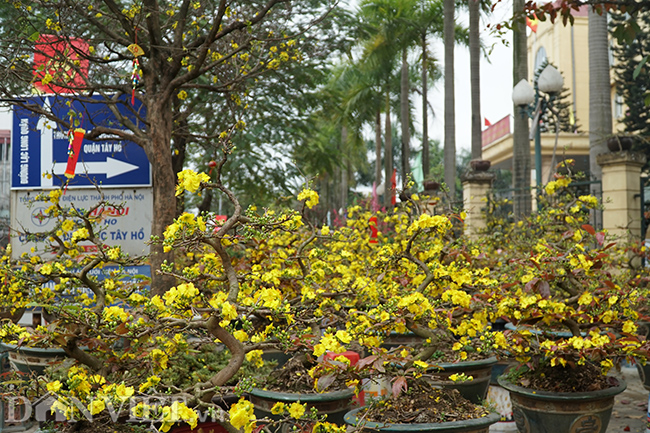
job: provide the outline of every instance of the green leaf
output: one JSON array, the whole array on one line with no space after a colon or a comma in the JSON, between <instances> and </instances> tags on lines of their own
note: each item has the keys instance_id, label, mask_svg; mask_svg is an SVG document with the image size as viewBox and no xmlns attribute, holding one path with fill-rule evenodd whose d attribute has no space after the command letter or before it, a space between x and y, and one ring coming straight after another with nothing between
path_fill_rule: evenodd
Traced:
<instances>
[{"instance_id":1,"label":"green leaf","mask_svg":"<svg viewBox=\"0 0 650 433\"><path fill-rule=\"evenodd\" d=\"M644 105L646 106L650 106L650 94L647 94L645 97L644 101Z\"/></svg>"},{"instance_id":2,"label":"green leaf","mask_svg":"<svg viewBox=\"0 0 650 433\"><path fill-rule=\"evenodd\" d=\"M33 42L36 42L40 37L40 32L34 32L29 36L29 40Z\"/></svg>"},{"instance_id":3,"label":"green leaf","mask_svg":"<svg viewBox=\"0 0 650 433\"><path fill-rule=\"evenodd\" d=\"M650 55L650 54L648 55L646 55L639 63L636 67L633 73L633 79L636 79L640 73L643 67L646 63ZM647 103L645 104L648 105ZM646 100L647 101L647 97Z\"/></svg>"}]
</instances>

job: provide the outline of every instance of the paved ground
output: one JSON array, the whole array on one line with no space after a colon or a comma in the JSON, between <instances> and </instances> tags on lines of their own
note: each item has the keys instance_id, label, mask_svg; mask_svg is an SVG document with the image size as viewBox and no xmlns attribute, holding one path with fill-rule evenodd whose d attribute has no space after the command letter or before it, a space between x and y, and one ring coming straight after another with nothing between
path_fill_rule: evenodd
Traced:
<instances>
[{"instance_id":1,"label":"paved ground","mask_svg":"<svg viewBox=\"0 0 650 433\"><path fill-rule=\"evenodd\" d=\"M637 371L635 367L623 367L620 372L616 372L616 376L623 377L627 384L627 389L622 393L616 397L611 419L607 429L607 433L631 432L634 433L646 433L647 412L649 392L643 387Z\"/></svg>"}]
</instances>

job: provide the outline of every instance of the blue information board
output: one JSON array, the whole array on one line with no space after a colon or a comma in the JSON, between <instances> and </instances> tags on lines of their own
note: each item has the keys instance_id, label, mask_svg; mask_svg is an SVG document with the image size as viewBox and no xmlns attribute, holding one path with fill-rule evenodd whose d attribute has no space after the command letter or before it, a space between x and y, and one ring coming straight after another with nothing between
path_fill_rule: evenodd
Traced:
<instances>
[{"instance_id":1,"label":"blue information board","mask_svg":"<svg viewBox=\"0 0 650 433\"><path fill-rule=\"evenodd\" d=\"M151 185L151 167L143 148L132 142L112 136L100 136L99 140L83 140L79 154L74 178L68 180L64 175L68 159L69 140L68 136L70 115L79 120L77 127L89 131L96 127L106 127L128 131L120 124L102 96L87 98L90 102L81 102L68 97L56 95L28 97L26 103L40 106L57 118L66 121L67 125L60 125L27 109L15 105L13 109L12 153L12 189L40 189L60 186L67 181L70 187L90 187L96 185L108 187L131 187ZM130 98L126 97L116 104L118 112L143 130L144 108L137 102L135 107L130 107ZM42 176L45 172L54 174L51 179Z\"/></svg>"}]
</instances>

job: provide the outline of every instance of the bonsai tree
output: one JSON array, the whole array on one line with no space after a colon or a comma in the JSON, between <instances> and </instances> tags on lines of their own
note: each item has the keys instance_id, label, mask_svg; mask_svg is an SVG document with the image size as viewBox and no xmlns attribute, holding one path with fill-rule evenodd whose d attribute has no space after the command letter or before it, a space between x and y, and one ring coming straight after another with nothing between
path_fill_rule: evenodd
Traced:
<instances>
[{"instance_id":1,"label":"bonsai tree","mask_svg":"<svg viewBox=\"0 0 650 433\"><path fill-rule=\"evenodd\" d=\"M488 234L477 242L495 249L484 249L483 262L491 268L490 275L499 281L501 288L492 296L493 318L503 318L516 327L506 332L508 355L515 357L528 371L523 383L533 386L577 387L567 379L578 375L566 372L591 366L599 367L603 376L619 361L625 358L647 359L649 346L646 339L637 333L638 308L643 293L633 276L639 272L627 266L628 258L627 251L622 248L603 231L596 231L589 223L589 212L597 211L599 204L595 197L572 188L573 178L568 175L556 175L555 180L547 184L537 212L529 218L499 232L497 242ZM593 386L592 378L580 385ZM595 381L601 375L595 371Z\"/></svg>"},{"instance_id":2,"label":"bonsai tree","mask_svg":"<svg viewBox=\"0 0 650 433\"><path fill-rule=\"evenodd\" d=\"M40 240L38 248L12 262L9 248L2 260L4 286L0 298L4 308L41 307L47 320L45 324L26 328L8 321L1 323L0 336L4 342L21 346L61 347L70 359L62 369L52 368L46 375L28 380L29 397L48 393L56 400L51 407L69 419L87 419L99 423L131 418L143 422L155 423L161 432L182 421L195 427L200 415L209 414L231 431L243 428L249 432L256 422L251 403L243 398L225 411L212 398L225 392L240 393L254 384L252 376L243 378L235 388L226 386L247 362L261 366L263 349L274 348L311 351L318 342L320 324L326 316L324 306L309 301L313 287L327 288L327 283L310 264L304 248L317 238L314 227L304 223L301 213L289 209L282 211L242 209L236 197L222 182L222 171L233 149L227 135L221 142L221 156L211 176L186 170L179 173L176 192L202 193L207 189L217 190L231 200L234 212L224 223L209 214L197 215L184 213L165 229L163 238L153 238L167 251L174 249L180 259L152 271L172 277L178 283L162 295L151 295L148 279L142 276L129 277L125 267L142 263L147 257L130 257L118 247L105 246L99 225L103 212L96 211L103 206L121 207L103 200L88 210L62 204L63 189L37 195L35 201L49 204L44 213L57 222L47 233L27 233L27 238ZM189 386L167 372L180 357L196 353L198 345L217 343L227 351L226 364ZM318 194L307 188L298 195L304 210L318 203ZM303 409L286 413L288 417L312 416Z\"/></svg>"}]
</instances>

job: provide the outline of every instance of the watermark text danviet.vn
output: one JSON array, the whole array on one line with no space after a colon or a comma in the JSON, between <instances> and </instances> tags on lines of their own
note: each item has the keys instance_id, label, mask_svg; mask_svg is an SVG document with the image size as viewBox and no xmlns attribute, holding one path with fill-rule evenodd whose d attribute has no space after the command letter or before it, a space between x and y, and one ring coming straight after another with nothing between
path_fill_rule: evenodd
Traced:
<instances>
[{"instance_id":1,"label":"watermark text danviet.vn","mask_svg":"<svg viewBox=\"0 0 650 433\"><path fill-rule=\"evenodd\" d=\"M103 403L104 410L94 416L89 407L93 407L93 400L83 402L73 397L67 397L64 404L51 396L47 396L36 401L31 401L23 396L7 396L1 398L4 405L4 424L24 423L31 420L39 422L54 421L66 421L71 422L85 420L92 422L94 418L100 416L104 420L108 418L113 422L149 422L156 423L171 420L179 421L183 419L181 413L174 413L177 407L173 402L186 403L186 399L179 397L172 398L162 397L132 397L116 406L109 398L95 400ZM218 411L211 409L206 410L196 410L199 422L210 421L214 422L222 420L218 415ZM161 408L166 408L164 415Z\"/></svg>"}]
</instances>

